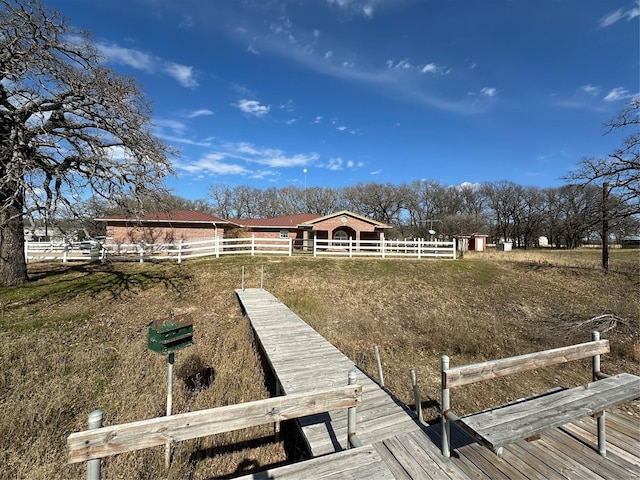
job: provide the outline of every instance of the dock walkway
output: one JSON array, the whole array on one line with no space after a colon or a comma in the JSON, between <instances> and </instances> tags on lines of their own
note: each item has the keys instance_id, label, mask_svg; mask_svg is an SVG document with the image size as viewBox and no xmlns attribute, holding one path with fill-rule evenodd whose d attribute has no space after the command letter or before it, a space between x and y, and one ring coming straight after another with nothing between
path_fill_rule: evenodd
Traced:
<instances>
[{"instance_id":1,"label":"dock walkway","mask_svg":"<svg viewBox=\"0 0 640 480\"><path fill-rule=\"evenodd\" d=\"M545 433L535 442L517 442L505 448L503 459L498 459L494 454L457 428L452 428L452 458L446 459L440 455L440 426L430 427L420 424L411 410L360 370L343 354L270 293L261 289L235 290L245 315L249 318L255 337L276 380L279 393L283 395L345 385L349 370L357 369L357 383L363 387L363 405L357 409L357 434L365 446L347 451L347 421L346 410L299 419L301 430L313 459L242 477L248 479L338 478L343 479L371 478L390 479L459 479L482 478L526 479L553 478L615 479L640 478L640 422L637 418L608 413L608 458L603 458L591 447L596 443L595 420L588 418Z\"/></svg>"}]
</instances>

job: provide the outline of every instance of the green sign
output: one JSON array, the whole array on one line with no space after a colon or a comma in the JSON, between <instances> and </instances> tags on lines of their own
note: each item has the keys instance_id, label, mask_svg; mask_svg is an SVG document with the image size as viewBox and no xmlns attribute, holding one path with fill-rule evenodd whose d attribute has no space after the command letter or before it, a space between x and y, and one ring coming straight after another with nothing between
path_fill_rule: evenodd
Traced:
<instances>
[{"instance_id":1,"label":"green sign","mask_svg":"<svg viewBox=\"0 0 640 480\"><path fill-rule=\"evenodd\" d=\"M166 354L173 353L181 349L189 346L193 344L193 322L188 314L178 315L171 313L170 318L166 320L156 320L148 324L148 340L147 344L149 349L156 352Z\"/></svg>"}]
</instances>

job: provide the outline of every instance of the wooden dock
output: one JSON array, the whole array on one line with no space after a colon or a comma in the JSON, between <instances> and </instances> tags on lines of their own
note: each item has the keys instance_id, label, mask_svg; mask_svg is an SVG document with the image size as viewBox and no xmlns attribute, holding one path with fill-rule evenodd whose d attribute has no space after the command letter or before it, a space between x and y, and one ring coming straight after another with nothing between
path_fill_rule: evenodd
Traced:
<instances>
[{"instance_id":1,"label":"wooden dock","mask_svg":"<svg viewBox=\"0 0 640 480\"><path fill-rule=\"evenodd\" d=\"M535 442L520 441L507 446L502 460L456 427L452 428L452 457L447 459L440 454L440 427L422 425L410 409L360 370L345 356L270 293L261 289L236 290L241 305L253 328L256 339L276 380L278 392L284 395L346 385L348 370L357 369L357 383L363 386L363 405L357 410L357 434L365 446L347 450L346 411L340 411L300 419L301 430L313 459L242 477L248 479L360 478L401 479L539 479L546 478L623 479L640 478L640 419L619 413L607 413L608 457L603 459L593 447L597 443L595 419L589 418L546 432Z\"/></svg>"}]
</instances>

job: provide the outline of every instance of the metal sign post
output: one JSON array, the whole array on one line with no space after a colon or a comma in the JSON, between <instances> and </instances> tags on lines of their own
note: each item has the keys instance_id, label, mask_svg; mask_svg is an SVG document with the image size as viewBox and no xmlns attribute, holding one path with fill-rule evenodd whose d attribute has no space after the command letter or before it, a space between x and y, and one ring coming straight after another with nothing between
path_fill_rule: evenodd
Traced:
<instances>
[{"instance_id":1,"label":"metal sign post","mask_svg":"<svg viewBox=\"0 0 640 480\"><path fill-rule=\"evenodd\" d=\"M173 370L176 351L189 346L193 344L193 322L188 314L175 316L172 310L168 320L157 320L148 324L148 348L153 351L160 353L167 354L168 369L167 380L167 404L166 415L170 416L172 412ZM168 470L170 466L171 454L171 442L167 441L165 448L165 468Z\"/></svg>"}]
</instances>

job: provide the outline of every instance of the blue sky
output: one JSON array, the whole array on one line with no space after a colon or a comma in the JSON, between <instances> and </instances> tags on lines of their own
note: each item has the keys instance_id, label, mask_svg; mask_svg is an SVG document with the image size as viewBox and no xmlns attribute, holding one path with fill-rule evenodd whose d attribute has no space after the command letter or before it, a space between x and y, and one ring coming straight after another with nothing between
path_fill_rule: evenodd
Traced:
<instances>
[{"instance_id":1,"label":"blue sky","mask_svg":"<svg viewBox=\"0 0 640 480\"><path fill-rule=\"evenodd\" d=\"M211 184L248 185L259 188L298 186L340 187L361 182L400 183L426 179L449 185L504 180L541 187L557 186L581 158L605 156L619 144L623 133L604 135L604 126L639 90L640 3L636 1L564 0L206 0L45 0L45 4L60 11L74 27L93 31L94 41L114 70L137 78L154 104L154 133L182 151L174 163L178 177L167 182L177 195L192 199L205 198Z\"/></svg>"}]
</instances>

